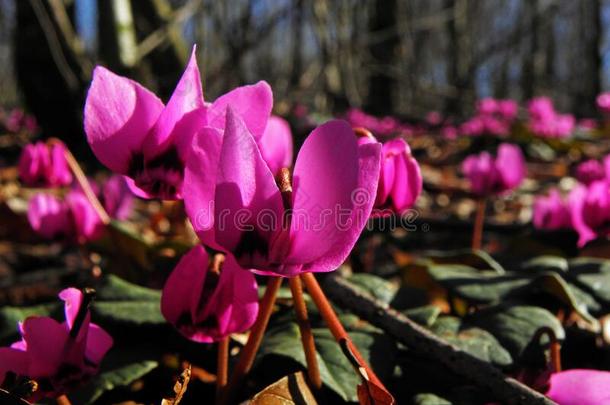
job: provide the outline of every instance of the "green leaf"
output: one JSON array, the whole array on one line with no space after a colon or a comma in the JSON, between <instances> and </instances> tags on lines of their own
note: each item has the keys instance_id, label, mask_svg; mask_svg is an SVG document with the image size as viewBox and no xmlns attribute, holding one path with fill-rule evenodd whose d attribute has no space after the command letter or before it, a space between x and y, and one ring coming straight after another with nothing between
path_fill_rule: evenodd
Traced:
<instances>
[{"instance_id":1,"label":"green leaf","mask_svg":"<svg viewBox=\"0 0 610 405\"><path fill-rule=\"evenodd\" d=\"M101 373L97 376L84 388L76 392L71 398L75 403L84 404L92 404L106 392L114 389L120 387L128 386L132 383L143 377L158 366L158 362L151 360L143 360L143 361L132 363L107 371Z\"/></svg>"},{"instance_id":2,"label":"green leaf","mask_svg":"<svg viewBox=\"0 0 610 405\"><path fill-rule=\"evenodd\" d=\"M432 305L425 306L408 309L401 312L412 320L424 326L430 327L435 322L442 311L438 306Z\"/></svg>"},{"instance_id":3,"label":"green leaf","mask_svg":"<svg viewBox=\"0 0 610 405\"><path fill-rule=\"evenodd\" d=\"M387 304L391 302L396 294L398 287L391 282L378 276L365 273L354 273L346 280L359 290L366 293L379 300Z\"/></svg>"},{"instance_id":4,"label":"green leaf","mask_svg":"<svg viewBox=\"0 0 610 405\"><path fill-rule=\"evenodd\" d=\"M434 333L460 348L475 357L499 367L506 367L511 365L513 361L511 356L508 352L498 341L495 337L488 332L480 328L467 326L459 318L453 317L441 317L437 321L431 328Z\"/></svg>"},{"instance_id":5,"label":"green leaf","mask_svg":"<svg viewBox=\"0 0 610 405\"><path fill-rule=\"evenodd\" d=\"M558 256L545 255L536 257L525 262L521 265L522 270L526 271L547 272L552 271L560 273L564 273L568 271L568 262L565 258Z\"/></svg>"},{"instance_id":6,"label":"green leaf","mask_svg":"<svg viewBox=\"0 0 610 405\"><path fill-rule=\"evenodd\" d=\"M541 293L547 293L569 307L594 326L598 325L597 320L590 314L589 308L594 310L599 308L596 302L584 292L570 285L557 272L532 272L527 274L512 272L508 272L502 275L498 275L487 271L480 271L468 266L458 265L435 265L428 267L428 272L432 278L453 294L471 303L482 304L498 303L512 297L532 296Z\"/></svg>"},{"instance_id":7,"label":"green leaf","mask_svg":"<svg viewBox=\"0 0 610 405\"><path fill-rule=\"evenodd\" d=\"M161 291L147 288L130 283L113 275L109 275L98 289L96 302L92 305L92 311L95 320L102 323L109 322L127 323L136 325L147 324L165 324L166 322L160 311L160 307Z\"/></svg>"},{"instance_id":8,"label":"green leaf","mask_svg":"<svg viewBox=\"0 0 610 405\"><path fill-rule=\"evenodd\" d=\"M159 301L161 296L161 291L144 287L131 283L111 274L109 274L101 285L97 289L96 299L103 301Z\"/></svg>"},{"instance_id":9,"label":"green leaf","mask_svg":"<svg viewBox=\"0 0 610 405\"><path fill-rule=\"evenodd\" d=\"M414 396L413 401L413 405L452 405L452 402L434 394L430 393L421 393Z\"/></svg>"},{"instance_id":10,"label":"green leaf","mask_svg":"<svg viewBox=\"0 0 610 405\"><path fill-rule=\"evenodd\" d=\"M436 251L428 252L427 257L437 264L459 264L481 270L491 270L498 274L503 274L505 271L501 265L487 253L481 250L465 249L458 249L460 250L444 251Z\"/></svg>"},{"instance_id":11,"label":"green leaf","mask_svg":"<svg viewBox=\"0 0 610 405\"><path fill-rule=\"evenodd\" d=\"M346 401L357 401L356 388L361 380L328 329L324 328L313 328L319 367L322 380L326 386L335 392ZM301 343L299 330L296 323L288 320L287 316L280 314L273 318L257 356L257 364L262 363L267 355L278 355L293 360L306 368L306 362ZM367 362L372 362L375 370L383 380L383 375L390 375L394 367L393 361L397 348L393 340L374 328L370 327L364 329L347 331Z\"/></svg>"},{"instance_id":12,"label":"green leaf","mask_svg":"<svg viewBox=\"0 0 610 405\"><path fill-rule=\"evenodd\" d=\"M593 258L577 258L569 261L569 269L568 274L578 286L584 289L607 307L610 306L610 260Z\"/></svg>"},{"instance_id":13,"label":"green leaf","mask_svg":"<svg viewBox=\"0 0 610 405\"><path fill-rule=\"evenodd\" d=\"M510 354L515 359L520 359L526 348L531 342L538 329L542 327L549 327L554 331L558 339L562 339L566 336L561 324L555 316L545 309L531 306L515 305L513 306L499 306L480 311L471 315L465 320L468 325L476 326L491 333Z\"/></svg>"}]
</instances>

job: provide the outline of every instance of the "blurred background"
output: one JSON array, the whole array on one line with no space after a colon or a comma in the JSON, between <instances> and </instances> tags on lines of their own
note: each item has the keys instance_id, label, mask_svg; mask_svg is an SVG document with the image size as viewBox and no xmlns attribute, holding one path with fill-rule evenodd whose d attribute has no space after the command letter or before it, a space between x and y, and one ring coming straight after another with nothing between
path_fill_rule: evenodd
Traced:
<instances>
[{"instance_id":1,"label":"blurred background","mask_svg":"<svg viewBox=\"0 0 610 405\"><path fill-rule=\"evenodd\" d=\"M610 17L610 3L600 0L407 0L235 0L229 1L189 0L0 0L0 105L7 107L22 106L36 117L44 135L60 136L72 146L82 140L81 110L93 67L98 63L141 82L167 100L185 64L193 44L197 44L206 97L210 99L240 84L266 79L274 88L276 114L287 114L296 104L318 113L340 113L350 107L359 107L371 114L396 116L409 123L423 120L430 111L440 111L444 117L464 118L472 113L476 99L490 96L525 101L537 95L552 96L559 110L570 111L578 118L596 117L595 97L610 85L609 30L604 28Z\"/></svg>"}]
</instances>

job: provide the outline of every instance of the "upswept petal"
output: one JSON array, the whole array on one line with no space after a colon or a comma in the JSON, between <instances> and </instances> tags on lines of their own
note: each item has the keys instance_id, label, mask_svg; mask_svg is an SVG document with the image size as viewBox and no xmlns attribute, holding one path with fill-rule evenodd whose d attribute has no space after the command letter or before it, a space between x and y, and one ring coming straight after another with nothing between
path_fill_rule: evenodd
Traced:
<instances>
[{"instance_id":1,"label":"upswept petal","mask_svg":"<svg viewBox=\"0 0 610 405\"><path fill-rule=\"evenodd\" d=\"M217 128L225 128L225 119L228 105L239 115L254 138L258 140L263 134L270 116L273 104L273 94L271 88L267 82L263 81L259 81L258 83L239 87L220 97L213 102L207 113L208 117L208 125Z\"/></svg>"},{"instance_id":2,"label":"upswept petal","mask_svg":"<svg viewBox=\"0 0 610 405\"><path fill-rule=\"evenodd\" d=\"M370 214L376 195L380 164L380 144L366 144L358 147L356 137L348 123L340 120L334 120L320 126L311 133L304 143L297 158L294 171L293 200L294 215L292 220L290 232L292 240L290 251L285 263L289 265L302 264L311 271L330 271L343 260L355 242Z\"/></svg>"},{"instance_id":3,"label":"upswept petal","mask_svg":"<svg viewBox=\"0 0 610 405\"><path fill-rule=\"evenodd\" d=\"M10 347L0 347L0 385L3 381L7 372L12 372L18 375L27 375L29 367L29 358L27 352Z\"/></svg>"},{"instance_id":4,"label":"upswept petal","mask_svg":"<svg viewBox=\"0 0 610 405\"><path fill-rule=\"evenodd\" d=\"M186 212L195 230L202 242L215 249L222 250L215 242L214 233L214 201L216 186L216 180L219 162L220 151L222 146L222 132L218 129L206 127L193 139L191 154L186 162L183 185L183 192Z\"/></svg>"},{"instance_id":5,"label":"upswept petal","mask_svg":"<svg viewBox=\"0 0 610 405\"><path fill-rule=\"evenodd\" d=\"M84 123L87 139L95 155L102 163L115 172L127 175L133 154L141 151L143 141L159 117L164 107L163 103L153 93L134 81L117 75L98 65L94 70L92 83L88 92L84 112Z\"/></svg>"},{"instance_id":6,"label":"upswept petal","mask_svg":"<svg viewBox=\"0 0 610 405\"><path fill-rule=\"evenodd\" d=\"M606 371L581 369L573 369L552 374L550 381L550 389L546 395L551 399L561 405L598 405L610 403L610 372Z\"/></svg>"},{"instance_id":7,"label":"upswept petal","mask_svg":"<svg viewBox=\"0 0 610 405\"><path fill-rule=\"evenodd\" d=\"M225 288L229 289L231 296L231 305L232 309L223 333L230 333L243 332L249 329L255 322L258 312L259 305L257 283L255 278L252 272L242 269L237 263L232 255L227 255L221 272L226 273L222 275L228 278Z\"/></svg>"},{"instance_id":8,"label":"upswept petal","mask_svg":"<svg viewBox=\"0 0 610 405\"><path fill-rule=\"evenodd\" d=\"M499 146L498 148L496 160L496 167L501 177L503 187L502 191L512 189L518 186L526 175L526 168L523 154L518 146L504 143Z\"/></svg>"},{"instance_id":9,"label":"upswept petal","mask_svg":"<svg viewBox=\"0 0 610 405\"><path fill-rule=\"evenodd\" d=\"M167 149L169 143L178 143L189 145L192 137L199 128L205 124L205 109L200 74L196 58L195 47L193 47L192 54L183 74L166 106L160 114L152 130L143 143L143 152L146 159L151 159L155 157L162 151Z\"/></svg>"},{"instance_id":10,"label":"upswept petal","mask_svg":"<svg viewBox=\"0 0 610 405\"><path fill-rule=\"evenodd\" d=\"M278 222L282 219L284 209L280 192L273 175L261 155L256 142L239 116L229 106L227 110L226 126L221 150L216 182L215 200L216 241L219 245L234 253L240 264L240 249L248 250L245 254L256 259L259 254L266 255L266 247L260 244L267 244L280 229ZM246 235L252 240L243 240Z\"/></svg>"}]
</instances>

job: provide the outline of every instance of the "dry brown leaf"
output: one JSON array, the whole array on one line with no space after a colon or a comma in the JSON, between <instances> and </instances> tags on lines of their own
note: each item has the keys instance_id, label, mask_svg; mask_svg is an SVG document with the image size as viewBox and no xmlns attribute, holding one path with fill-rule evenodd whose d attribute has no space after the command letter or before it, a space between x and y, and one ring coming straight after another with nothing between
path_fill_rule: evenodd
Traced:
<instances>
[{"instance_id":1,"label":"dry brown leaf","mask_svg":"<svg viewBox=\"0 0 610 405\"><path fill-rule=\"evenodd\" d=\"M303 373L299 372L286 376L265 388L251 399L249 405L288 405L292 404L299 405L318 405L314 397L305 380Z\"/></svg>"}]
</instances>

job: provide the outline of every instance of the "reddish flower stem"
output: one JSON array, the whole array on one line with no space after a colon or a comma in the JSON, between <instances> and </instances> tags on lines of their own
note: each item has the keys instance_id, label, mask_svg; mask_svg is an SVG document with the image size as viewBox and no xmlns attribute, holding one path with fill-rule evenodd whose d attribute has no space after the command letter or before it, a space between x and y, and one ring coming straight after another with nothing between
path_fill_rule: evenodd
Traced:
<instances>
[{"instance_id":1,"label":"reddish flower stem","mask_svg":"<svg viewBox=\"0 0 610 405\"><path fill-rule=\"evenodd\" d=\"M67 396L65 394L56 398L56 401L58 405L71 405L71 403Z\"/></svg>"},{"instance_id":2,"label":"reddish flower stem","mask_svg":"<svg viewBox=\"0 0 610 405\"><path fill-rule=\"evenodd\" d=\"M49 145L59 144L63 146L65 151L65 156L67 163L88 200L97 213L104 225L108 225L112 220L93 191L89 182L78 162L66 146L59 139L51 138L46 142Z\"/></svg>"},{"instance_id":3,"label":"reddish flower stem","mask_svg":"<svg viewBox=\"0 0 610 405\"><path fill-rule=\"evenodd\" d=\"M357 127L353 128L354 133L359 137L370 138L374 139L374 137L372 133L367 129L363 127Z\"/></svg>"},{"instance_id":4,"label":"reddish flower stem","mask_svg":"<svg viewBox=\"0 0 610 405\"><path fill-rule=\"evenodd\" d=\"M482 239L484 223L487 201L486 197L480 197L477 201L477 205L476 209L472 240L472 249L478 250L481 249L482 243Z\"/></svg>"},{"instance_id":5,"label":"reddish flower stem","mask_svg":"<svg viewBox=\"0 0 610 405\"><path fill-rule=\"evenodd\" d=\"M278 277L269 277L265 293L259 305L259 311L255 322L251 329L247 342L240 355L236 366L231 375L231 378L219 403L224 405L232 403L236 394L240 389L244 378L253 365L256 354L259 348L275 304L277 294L282 282L282 278Z\"/></svg>"},{"instance_id":6,"label":"reddish flower stem","mask_svg":"<svg viewBox=\"0 0 610 405\"><path fill-rule=\"evenodd\" d=\"M300 332L304 352L307 364L307 369L309 381L315 389L321 389L322 383L316 355L316 351L314 339L303 294L302 280L298 277L293 277L289 279L289 284L294 302L296 317Z\"/></svg>"},{"instance_id":7,"label":"reddish flower stem","mask_svg":"<svg viewBox=\"0 0 610 405\"><path fill-rule=\"evenodd\" d=\"M300 276L314 302L318 308L322 317L336 340L341 346L344 352L350 355L350 360L358 373L364 378L369 380L381 388L385 389L383 384L363 358L340 322L336 314L316 279L312 273L303 273Z\"/></svg>"},{"instance_id":8,"label":"reddish flower stem","mask_svg":"<svg viewBox=\"0 0 610 405\"><path fill-rule=\"evenodd\" d=\"M217 348L218 352L217 357L217 369L216 392L216 402L219 402L225 388L227 384L228 376L228 369L229 347L229 337L227 336L218 342L218 346Z\"/></svg>"}]
</instances>

